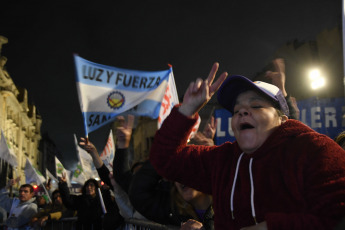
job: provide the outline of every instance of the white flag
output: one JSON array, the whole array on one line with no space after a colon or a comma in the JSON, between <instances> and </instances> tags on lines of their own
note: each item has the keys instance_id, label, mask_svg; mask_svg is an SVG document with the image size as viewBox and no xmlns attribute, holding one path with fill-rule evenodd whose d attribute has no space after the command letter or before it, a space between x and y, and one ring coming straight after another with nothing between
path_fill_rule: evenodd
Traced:
<instances>
[{"instance_id":1,"label":"white flag","mask_svg":"<svg viewBox=\"0 0 345 230\"><path fill-rule=\"evenodd\" d=\"M48 181L50 178L51 182L51 191L53 191L57 189L58 189L58 179L54 176L52 174L47 168L46 171L46 180Z\"/></svg>"},{"instance_id":2,"label":"white flag","mask_svg":"<svg viewBox=\"0 0 345 230\"><path fill-rule=\"evenodd\" d=\"M65 171L66 173L66 182L69 188L73 187L72 186L71 183L71 176L72 172L71 171L66 169Z\"/></svg>"},{"instance_id":3,"label":"white flag","mask_svg":"<svg viewBox=\"0 0 345 230\"><path fill-rule=\"evenodd\" d=\"M94 178L98 177L98 174L96 170L94 165L93 160L90 154L78 145L78 141L77 140L76 135L74 135L75 139L75 143L79 162L78 162L77 166L72 175L72 181L76 182L80 184L84 184L87 179Z\"/></svg>"},{"instance_id":4,"label":"white flag","mask_svg":"<svg viewBox=\"0 0 345 230\"><path fill-rule=\"evenodd\" d=\"M14 153L13 151L7 143L3 132L1 129L1 133L0 150L0 158L2 159L14 167L17 167L18 163L17 162L17 157Z\"/></svg>"},{"instance_id":5,"label":"white flag","mask_svg":"<svg viewBox=\"0 0 345 230\"><path fill-rule=\"evenodd\" d=\"M179 103L179 101L176 88L174 77L172 71L171 74L169 78L168 87L167 85L166 91L162 100L162 102L159 114L158 121L158 129L160 128L162 124L165 119L170 113L173 107Z\"/></svg>"},{"instance_id":6,"label":"white flag","mask_svg":"<svg viewBox=\"0 0 345 230\"><path fill-rule=\"evenodd\" d=\"M76 168L72 173L71 171L71 179L72 181L81 185L85 185L84 184L86 180L86 178L83 172L83 170L82 166L80 162L78 162Z\"/></svg>"},{"instance_id":7,"label":"white flag","mask_svg":"<svg viewBox=\"0 0 345 230\"><path fill-rule=\"evenodd\" d=\"M55 160L56 172L56 176L58 177L62 177L63 175L64 172L65 174L66 170L63 165L57 157L55 155Z\"/></svg>"},{"instance_id":8,"label":"white flag","mask_svg":"<svg viewBox=\"0 0 345 230\"><path fill-rule=\"evenodd\" d=\"M100 157L105 165L109 170L109 171L113 171L113 161L115 154L115 147L113 135L112 130L110 130L109 136L106 144L104 148L104 149L100 155Z\"/></svg>"},{"instance_id":9,"label":"white flag","mask_svg":"<svg viewBox=\"0 0 345 230\"><path fill-rule=\"evenodd\" d=\"M46 171L46 180L51 179L52 180L56 180L54 181L58 182L57 178L54 176L53 175L47 168Z\"/></svg>"},{"instance_id":10,"label":"white flag","mask_svg":"<svg viewBox=\"0 0 345 230\"><path fill-rule=\"evenodd\" d=\"M56 173L56 177L62 177L64 173L66 177L66 180L68 187L71 187L70 177L71 173L69 170L65 169L63 165L57 157L55 155L55 161Z\"/></svg>"},{"instance_id":11,"label":"white flag","mask_svg":"<svg viewBox=\"0 0 345 230\"><path fill-rule=\"evenodd\" d=\"M26 183L29 184L34 182L38 184L39 185L43 184L46 180L42 173L38 171L38 170L34 168L28 158L26 156L26 162L24 172L25 170L25 173Z\"/></svg>"},{"instance_id":12,"label":"white flag","mask_svg":"<svg viewBox=\"0 0 345 230\"><path fill-rule=\"evenodd\" d=\"M195 125L193 127L189 137L188 140L193 139L196 134L198 130L201 123L201 119L200 116L199 116L197 121Z\"/></svg>"}]
</instances>

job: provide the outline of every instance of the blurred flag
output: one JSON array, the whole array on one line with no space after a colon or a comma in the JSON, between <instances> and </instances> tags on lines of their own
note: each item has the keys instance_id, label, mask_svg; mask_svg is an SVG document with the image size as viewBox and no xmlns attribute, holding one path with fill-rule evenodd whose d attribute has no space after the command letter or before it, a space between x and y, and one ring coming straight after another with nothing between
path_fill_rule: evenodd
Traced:
<instances>
[{"instance_id":1,"label":"blurred flag","mask_svg":"<svg viewBox=\"0 0 345 230\"><path fill-rule=\"evenodd\" d=\"M53 175L47 168L46 171L46 180L48 181L50 178L51 182L51 191L53 191L57 189L58 189L58 179L54 176Z\"/></svg>"},{"instance_id":2,"label":"blurred flag","mask_svg":"<svg viewBox=\"0 0 345 230\"><path fill-rule=\"evenodd\" d=\"M179 103L175 82L173 74L171 72L171 76L169 78L168 85L165 92L164 97L163 97L161 106L158 119L158 129L160 128L162 124L165 119L170 113L173 107Z\"/></svg>"},{"instance_id":3,"label":"blurred flag","mask_svg":"<svg viewBox=\"0 0 345 230\"><path fill-rule=\"evenodd\" d=\"M78 143L76 135L74 135L78 159L79 161L72 175L72 181L76 182L83 185L87 179L94 178L98 177L98 174L96 170L94 165L93 160L90 154L78 145Z\"/></svg>"},{"instance_id":4,"label":"blurred flag","mask_svg":"<svg viewBox=\"0 0 345 230\"><path fill-rule=\"evenodd\" d=\"M100 157L105 165L109 170L109 171L113 171L113 165L112 165L115 154L115 147L113 135L111 128L110 131L108 139L103 151L102 152L100 155Z\"/></svg>"},{"instance_id":5,"label":"blurred flag","mask_svg":"<svg viewBox=\"0 0 345 230\"><path fill-rule=\"evenodd\" d=\"M57 157L55 157L56 176L57 178L62 177L64 173L66 177L66 180L68 187L71 187L71 183L70 180L71 176L71 172L69 170L65 169L63 165Z\"/></svg>"},{"instance_id":6,"label":"blurred flag","mask_svg":"<svg viewBox=\"0 0 345 230\"><path fill-rule=\"evenodd\" d=\"M17 162L17 157L14 153L9 144L7 144L6 139L2 130L1 131L0 151L0 158L7 162L9 164L13 166L13 167L17 167L18 163Z\"/></svg>"},{"instance_id":7,"label":"blurred flag","mask_svg":"<svg viewBox=\"0 0 345 230\"><path fill-rule=\"evenodd\" d=\"M34 182L40 185L44 183L46 181L45 177L41 174L41 172L34 168L28 158L26 158L26 162L24 172L25 170L25 175L26 183L29 184Z\"/></svg>"},{"instance_id":8,"label":"blurred flag","mask_svg":"<svg viewBox=\"0 0 345 230\"><path fill-rule=\"evenodd\" d=\"M133 115L146 116L156 119L159 115L163 98L166 92L169 79L173 77L171 66L168 70L160 71L143 71L124 69L94 63L75 55L74 57L76 68L76 81L81 109L83 115L86 134L86 138L89 133L108 123L113 121L117 115L129 110Z\"/></svg>"},{"instance_id":9,"label":"blurred flag","mask_svg":"<svg viewBox=\"0 0 345 230\"><path fill-rule=\"evenodd\" d=\"M189 137L188 140L188 141L193 138L194 138L194 137L196 134L199 128L201 121L200 115L196 123L193 127Z\"/></svg>"},{"instance_id":10,"label":"blurred flag","mask_svg":"<svg viewBox=\"0 0 345 230\"><path fill-rule=\"evenodd\" d=\"M57 177L62 177L66 170L65 169L61 162L59 161L57 157L55 157L56 174Z\"/></svg>"},{"instance_id":11,"label":"blurred flag","mask_svg":"<svg viewBox=\"0 0 345 230\"><path fill-rule=\"evenodd\" d=\"M50 177L51 180L56 180L54 181L58 182L57 178L54 176L53 175L47 168L46 170L46 179L47 181Z\"/></svg>"},{"instance_id":12,"label":"blurred flag","mask_svg":"<svg viewBox=\"0 0 345 230\"><path fill-rule=\"evenodd\" d=\"M85 175L84 175L82 167L80 161L77 164L76 169L72 172L71 176L71 180L74 182L79 184L82 185L85 183L86 179Z\"/></svg>"}]
</instances>

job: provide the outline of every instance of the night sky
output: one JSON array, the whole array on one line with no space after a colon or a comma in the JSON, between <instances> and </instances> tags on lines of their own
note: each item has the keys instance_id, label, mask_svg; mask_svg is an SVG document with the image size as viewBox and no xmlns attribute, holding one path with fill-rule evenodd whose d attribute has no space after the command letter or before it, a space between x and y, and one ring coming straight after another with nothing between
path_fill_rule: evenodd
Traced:
<instances>
[{"instance_id":1,"label":"night sky","mask_svg":"<svg viewBox=\"0 0 345 230\"><path fill-rule=\"evenodd\" d=\"M0 6L0 35L7 37L10 42L2 47L2 54L8 58L6 67L15 84L28 90L30 102L35 104L43 119L42 134L47 132L65 157L64 163L67 168L73 165L75 153L73 133L79 137L83 135L83 124L76 90L73 52L84 58L97 63L123 68L143 70L162 70L168 68L168 64L172 64L178 93L181 98L190 81L199 77L206 77L214 61L220 62L220 71L227 71L231 74L240 74L250 78L270 61L275 50L287 42L297 39L301 41L313 40L323 29L331 29L341 24L341 0L299 1L295 0L269 1L229 1L93 1L57 1L50 3L39 1L12 1ZM108 131L107 127L90 134L91 141L97 137L102 140L96 142L96 148L102 150Z\"/></svg>"}]
</instances>

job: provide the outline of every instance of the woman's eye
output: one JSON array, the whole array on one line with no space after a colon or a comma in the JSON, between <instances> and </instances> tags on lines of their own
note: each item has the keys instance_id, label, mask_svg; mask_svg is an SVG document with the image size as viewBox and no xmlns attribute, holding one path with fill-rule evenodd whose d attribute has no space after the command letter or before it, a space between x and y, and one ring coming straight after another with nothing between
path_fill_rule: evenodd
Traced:
<instances>
[{"instance_id":1,"label":"woman's eye","mask_svg":"<svg viewBox=\"0 0 345 230\"><path fill-rule=\"evenodd\" d=\"M252 108L262 108L262 106L260 105L256 105L252 106Z\"/></svg>"}]
</instances>

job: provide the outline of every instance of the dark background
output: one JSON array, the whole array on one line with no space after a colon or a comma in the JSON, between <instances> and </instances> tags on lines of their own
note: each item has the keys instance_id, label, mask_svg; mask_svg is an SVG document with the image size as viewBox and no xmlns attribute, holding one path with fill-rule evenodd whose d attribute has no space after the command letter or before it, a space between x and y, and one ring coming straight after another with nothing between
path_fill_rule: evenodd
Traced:
<instances>
[{"instance_id":1,"label":"dark background","mask_svg":"<svg viewBox=\"0 0 345 230\"><path fill-rule=\"evenodd\" d=\"M340 0L299 1L295 0L235 1L220 1L67 1L44 2L40 1L13 1L0 4L0 35L7 37L10 42L2 47L2 54L8 58L6 67L15 84L28 90L30 102L35 104L43 119L42 134L47 133L65 157L64 162L68 169L76 158L75 153L73 133L79 137L83 135L83 125L76 90L73 53L94 62L124 68L143 70L160 70L168 68L167 63L172 64L178 93L181 98L190 81L199 77L206 77L214 61L220 62L220 71L227 71L231 74L239 74L251 78L272 60L274 51L287 42L295 40L304 41L312 40L323 30L341 26L342 8ZM109 126L90 134L90 139L95 141L98 149L103 149ZM293 77L298 91L298 82Z\"/></svg>"}]
</instances>

